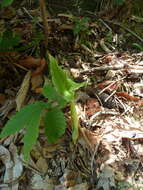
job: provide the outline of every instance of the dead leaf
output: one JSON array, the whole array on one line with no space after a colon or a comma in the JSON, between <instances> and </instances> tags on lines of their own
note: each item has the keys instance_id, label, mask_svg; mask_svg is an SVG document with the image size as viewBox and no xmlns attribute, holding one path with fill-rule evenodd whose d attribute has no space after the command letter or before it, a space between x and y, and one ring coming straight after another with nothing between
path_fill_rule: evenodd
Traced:
<instances>
[{"instance_id":1,"label":"dead leaf","mask_svg":"<svg viewBox=\"0 0 143 190\"><path fill-rule=\"evenodd\" d=\"M31 189L34 190L54 190L54 186L51 182L51 181L48 176L48 175L44 177L43 177L38 174L34 174L32 178L31 179Z\"/></svg>"},{"instance_id":2,"label":"dead leaf","mask_svg":"<svg viewBox=\"0 0 143 190\"><path fill-rule=\"evenodd\" d=\"M21 60L19 60L19 64L29 69L36 68L41 65L40 64L41 59L39 58L35 58L31 56L27 56L25 59Z\"/></svg>"},{"instance_id":3,"label":"dead leaf","mask_svg":"<svg viewBox=\"0 0 143 190\"><path fill-rule=\"evenodd\" d=\"M12 7L8 7L4 8L5 7L1 8L0 13L0 18L3 19L12 19L16 14L15 8L14 10Z\"/></svg>"},{"instance_id":4,"label":"dead leaf","mask_svg":"<svg viewBox=\"0 0 143 190\"><path fill-rule=\"evenodd\" d=\"M18 112L22 106L24 102L29 88L31 75L31 71L28 71L24 78L24 79L20 88L17 94L16 100L17 110Z\"/></svg>"},{"instance_id":5,"label":"dead leaf","mask_svg":"<svg viewBox=\"0 0 143 190\"><path fill-rule=\"evenodd\" d=\"M92 115L100 111L101 111L101 107L98 101L96 100L98 99L93 98L89 98L87 101L85 109L86 114L87 118L91 117Z\"/></svg>"},{"instance_id":6,"label":"dead leaf","mask_svg":"<svg viewBox=\"0 0 143 190\"><path fill-rule=\"evenodd\" d=\"M68 190L88 190L89 189L89 185L86 183L80 183L82 184L78 184L73 187L68 188Z\"/></svg>"},{"instance_id":7,"label":"dead leaf","mask_svg":"<svg viewBox=\"0 0 143 190\"><path fill-rule=\"evenodd\" d=\"M41 172L42 173L46 173L48 168L48 165L45 159L41 157L40 157L36 163L37 166Z\"/></svg>"},{"instance_id":8,"label":"dead leaf","mask_svg":"<svg viewBox=\"0 0 143 190\"><path fill-rule=\"evenodd\" d=\"M40 64L36 69L36 70L32 72L33 77L34 76L39 74L45 69L46 65L46 60L44 58L40 60Z\"/></svg>"},{"instance_id":9,"label":"dead leaf","mask_svg":"<svg viewBox=\"0 0 143 190\"><path fill-rule=\"evenodd\" d=\"M60 181L64 187L70 187L75 186L75 185L77 182L78 173L74 171L67 169L65 169L64 174L60 179Z\"/></svg>"},{"instance_id":10,"label":"dead leaf","mask_svg":"<svg viewBox=\"0 0 143 190\"><path fill-rule=\"evenodd\" d=\"M41 74L37 74L39 75L32 76L31 81L31 90L34 91L38 88L42 86L43 82L43 78Z\"/></svg>"},{"instance_id":11,"label":"dead leaf","mask_svg":"<svg viewBox=\"0 0 143 190\"><path fill-rule=\"evenodd\" d=\"M135 101L136 102L140 100L140 98L129 95L127 92L116 92L116 95L123 97L130 101Z\"/></svg>"},{"instance_id":12,"label":"dead leaf","mask_svg":"<svg viewBox=\"0 0 143 190\"><path fill-rule=\"evenodd\" d=\"M91 131L85 128L81 128L80 126L80 137L84 139L85 141L89 146L90 147L91 147L93 151L95 147L98 146L99 146L101 139L102 136L100 134L91 132Z\"/></svg>"},{"instance_id":13,"label":"dead leaf","mask_svg":"<svg viewBox=\"0 0 143 190\"><path fill-rule=\"evenodd\" d=\"M111 190L111 189L116 187L115 184L114 177L114 173L113 169L109 166L105 166L102 170L101 174L100 174L97 186L97 189L101 189L100 188L104 190Z\"/></svg>"},{"instance_id":14,"label":"dead leaf","mask_svg":"<svg viewBox=\"0 0 143 190\"><path fill-rule=\"evenodd\" d=\"M6 99L5 94L1 93L0 94L0 104L3 105L4 104Z\"/></svg>"}]
</instances>

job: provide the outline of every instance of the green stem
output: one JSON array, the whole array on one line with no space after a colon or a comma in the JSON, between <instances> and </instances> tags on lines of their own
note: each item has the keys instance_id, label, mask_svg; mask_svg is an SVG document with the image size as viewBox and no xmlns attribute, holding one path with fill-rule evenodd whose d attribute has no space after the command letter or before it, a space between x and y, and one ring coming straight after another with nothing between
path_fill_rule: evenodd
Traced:
<instances>
[{"instance_id":1,"label":"green stem","mask_svg":"<svg viewBox=\"0 0 143 190\"><path fill-rule=\"evenodd\" d=\"M71 114L72 128L73 128L72 135L72 139L75 144L77 140L79 135L79 121L76 109L75 104L75 102L73 101L71 102L70 103L70 108Z\"/></svg>"}]
</instances>

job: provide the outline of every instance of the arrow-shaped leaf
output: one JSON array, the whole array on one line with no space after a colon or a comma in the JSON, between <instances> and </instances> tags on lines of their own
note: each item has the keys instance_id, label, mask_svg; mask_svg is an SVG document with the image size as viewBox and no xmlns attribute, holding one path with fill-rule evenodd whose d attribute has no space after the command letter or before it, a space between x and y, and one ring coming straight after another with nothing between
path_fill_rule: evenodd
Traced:
<instances>
[{"instance_id":1,"label":"arrow-shaped leaf","mask_svg":"<svg viewBox=\"0 0 143 190\"><path fill-rule=\"evenodd\" d=\"M43 95L51 101L53 102L53 101L58 103L58 106L61 108L65 107L66 103L67 103L65 99L58 93L51 83L44 85L43 91Z\"/></svg>"},{"instance_id":2,"label":"arrow-shaped leaf","mask_svg":"<svg viewBox=\"0 0 143 190\"><path fill-rule=\"evenodd\" d=\"M60 95L62 95L64 99L68 102L73 101L74 99L75 90L79 89L80 87L85 85L85 83L79 83L81 84L76 83L69 78L67 74L58 64L56 59L50 55L49 54L50 65L50 69L53 85L54 83L54 86Z\"/></svg>"}]
</instances>

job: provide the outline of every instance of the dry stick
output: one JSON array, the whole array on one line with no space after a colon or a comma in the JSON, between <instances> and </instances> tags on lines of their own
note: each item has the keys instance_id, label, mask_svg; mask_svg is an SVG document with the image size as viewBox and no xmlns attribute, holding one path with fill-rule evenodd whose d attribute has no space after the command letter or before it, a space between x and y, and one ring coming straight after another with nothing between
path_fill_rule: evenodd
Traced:
<instances>
[{"instance_id":1,"label":"dry stick","mask_svg":"<svg viewBox=\"0 0 143 190\"><path fill-rule=\"evenodd\" d=\"M34 18L25 7L22 7L22 10L32 21ZM39 27L43 29L43 26L38 22L40 21L36 22L36 23Z\"/></svg>"},{"instance_id":2,"label":"dry stick","mask_svg":"<svg viewBox=\"0 0 143 190\"><path fill-rule=\"evenodd\" d=\"M40 6L41 15L43 22L44 29L45 41L45 47L47 51L48 45L48 38L49 32L48 28L49 30L47 19L48 13L46 9L46 7L45 0L39 0Z\"/></svg>"},{"instance_id":3,"label":"dry stick","mask_svg":"<svg viewBox=\"0 0 143 190\"><path fill-rule=\"evenodd\" d=\"M128 28L124 27L122 24L112 21L105 19L105 22L111 23L115 25L119 26L125 30L126 31L130 33L143 43L143 38L142 38L139 36L134 32Z\"/></svg>"},{"instance_id":4,"label":"dry stick","mask_svg":"<svg viewBox=\"0 0 143 190\"><path fill-rule=\"evenodd\" d=\"M99 19L100 23L101 21L103 25L103 21L105 26L106 23L105 22L111 23L115 25L119 26L125 30L126 31L130 33L143 43L143 38L142 38L139 36L134 32L128 28L124 27L122 24L106 19ZM86 11L90 14L96 16L95 14L89 11ZM106 26L107 26L107 25L106 24Z\"/></svg>"}]
</instances>

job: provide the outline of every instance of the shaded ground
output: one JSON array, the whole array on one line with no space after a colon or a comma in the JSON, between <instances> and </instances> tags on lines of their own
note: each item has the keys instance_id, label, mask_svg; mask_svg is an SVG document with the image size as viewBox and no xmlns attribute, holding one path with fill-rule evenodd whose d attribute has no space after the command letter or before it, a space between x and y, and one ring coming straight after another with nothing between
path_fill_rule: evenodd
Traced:
<instances>
[{"instance_id":1,"label":"shaded ground","mask_svg":"<svg viewBox=\"0 0 143 190\"><path fill-rule=\"evenodd\" d=\"M143 182L142 178L143 170L142 164L143 150L142 142L143 138L143 121L142 117L143 107L143 85L142 81L143 71L143 54L138 49L134 49L130 41L140 43L138 37L126 30L116 23L110 23L98 18L93 14L84 15L89 19L63 14L49 19L49 24L50 28L48 49L50 53L58 59L60 65L68 71L73 79L78 82L87 81L88 85L77 92L76 106L80 120L80 133L79 140L75 146L71 140L71 135L70 120L68 108L65 113L69 121L66 133L57 144L51 145L44 133L42 123L40 127L40 132L37 143L32 150L29 164L25 163L22 157L23 137L23 132L17 134L9 137L0 139L0 187L2 190L17 189L25 190L26 189L41 190L52 189L58 190L101 189L107 190L114 189L123 189L127 190L137 188L143 189ZM35 9L27 12L25 9L16 10L11 8L10 14L1 14L1 31L8 29L6 22L8 18L8 26L13 31L19 33L22 37L22 41L11 49L1 51L0 56L0 127L2 129L7 121L15 113L18 108L38 100L44 100L40 90L48 77L48 68L43 63L40 58L44 52L42 24L39 10ZM22 84L26 84L24 88Z\"/></svg>"}]
</instances>

